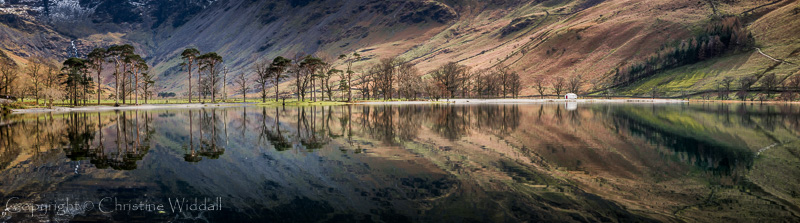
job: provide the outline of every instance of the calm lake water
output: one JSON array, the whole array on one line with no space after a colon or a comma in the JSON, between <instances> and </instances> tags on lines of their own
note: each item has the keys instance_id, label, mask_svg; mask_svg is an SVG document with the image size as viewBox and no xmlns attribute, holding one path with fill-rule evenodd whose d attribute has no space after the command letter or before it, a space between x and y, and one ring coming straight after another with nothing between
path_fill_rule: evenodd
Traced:
<instances>
[{"instance_id":1,"label":"calm lake water","mask_svg":"<svg viewBox=\"0 0 800 223\"><path fill-rule=\"evenodd\" d=\"M800 221L800 105L763 105L755 104L598 104L351 106L315 107L243 107L17 115L2 119L0 126L0 196L3 207L2 219L9 221L85 221L338 222L479 222L714 221Z\"/></svg>"}]
</instances>

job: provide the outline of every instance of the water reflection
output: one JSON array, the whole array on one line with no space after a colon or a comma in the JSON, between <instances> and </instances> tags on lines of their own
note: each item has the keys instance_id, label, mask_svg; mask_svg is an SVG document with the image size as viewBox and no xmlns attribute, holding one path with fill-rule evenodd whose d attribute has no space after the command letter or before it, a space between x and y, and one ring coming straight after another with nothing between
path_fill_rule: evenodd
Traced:
<instances>
[{"instance_id":1,"label":"water reflection","mask_svg":"<svg viewBox=\"0 0 800 223\"><path fill-rule=\"evenodd\" d=\"M666 149L669 155L685 163L693 165L717 175L726 176L737 175L745 172L752 166L755 156L742 139L734 136L721 134L717 135L710 134L702 129L691 129L684 126L675 126L681 124L669 120L670 116L679 116L664 108L651 108L656 119L651 116L642 117L633 109L621 109L614 112L614 128L625 129L632 135L643 138L656 147Z\"/></svg>"},{"instance_id":2,"label":"water reflection","mask_svg":"<svg viewBox=\"0 0 800 223\"><path fill-rule=\"evenodd\" d=\"M797 199L790 194L800 194L798 187L755 177L778 167L790 178L800 174L790 170L792 162L765 167L761 161L785 152L794 154L800 126L800 107L792 105L719 104L645 105L564 104L508 105L462 105L434 104L421 106L251 107L124 111L111 112L20 115L0 120L0 191L6 199L11 197L30 202L52 202L60 199L89 200L112 196L133 201L165 202L166 197L224 198L224 209L216 212L145 213L81 211L33 216L10 213L6 219L71 220L120 220L141 219L158 220L321 221L509 221L676 221L706 221L724 217L742 218L742 213L788 221L797 216Z\"/></svg>"}]
</instances>

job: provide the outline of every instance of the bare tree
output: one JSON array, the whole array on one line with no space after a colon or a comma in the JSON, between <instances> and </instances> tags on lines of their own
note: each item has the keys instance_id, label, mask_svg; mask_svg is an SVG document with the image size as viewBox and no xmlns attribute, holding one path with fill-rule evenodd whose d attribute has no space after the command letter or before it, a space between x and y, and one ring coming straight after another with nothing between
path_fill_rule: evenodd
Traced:
<instances>
[{"instance_id":1,"label":"bare tree","mask_svg":"<svg viewBox=\"0 0 800 223\"><path fill-rule=\"evenodd\" d=\"M244 103L246 100L246 94L248 90L248 83L249 81L246 74L247 73L241 72L240 73L236 75L234 82L237 87L242 95L242 99ZM263 82L259 81L259 84L262 88L261 90L262 94L262 101L266 102L265 101L266 93L265 89L266 89L265 85L261 84ZM260 81L261 77L259 75L258 78Z\"/></svg>"},{"instance_id":2,"label":"bare tree","mask_svg":"<svg viewBox=\"0 0 800 223\"><path fill-rule=\"evenodd\" d=\"M789 97L788 97L792 102L796 96L797 98L797 94L800 93L800 73L798 73L789 78L789 80L786 84L786 92L788 92Z\"/></svg>"},{"instance_id":3,"label":"bare tree","mask_svg":"<svg viewBox=\"0 0 800 223\"><path fill-rule=\"evenodd\" d=\"M376 80L375 76L378 71L374 69L377 68L373 66L373 67L368 70L367 72L363 73L362 74L356 81L357 81L357 85L359 89L361 92L362 98L367 99L371 99L370 95L371 96L370 92L374 92L377 91L375 86ZM373 94L372 93L373 97L378 97Z\"/></svg>"},{"instance_id":4,"label":"bare tree","mask_svg":"<svg viewBox=\"0 0 800 223\"><path fill-rule=\"evenodd\" d=\"M464 66L459 64L455 62L450 62L443 65L431 73L432 78L431 80L435 82L435 86L442 88L446 94L442 96L449 98L454 97L457 91L462 87L459 85L463 83L462 79L466 77L469 71L469 67Z\"/></svg>"},{"instance_id":5,"label":"bare tree","mask_svg":"<svg viewBox=\"0 0 800 223\"><path fill-rule=\"evenodd\" d=\"M547 89L547 78L544 76L537 76L534 80L534 87L540 95L540 98L542 98L542 100Z\"/></svg>"},{"instance_id":6,"label":"bare tree","mask_svg":"<svg viewBox=\"0 0 800 223\"><path fill-rule=\"evenodd\" d=\"M45 98L45 102L49 108L52 108L54 99L63 97L65 93L61 87L62 79L59 74L59 70L55 65L47 63L43 66L45 66L45 71L42 77L42 94Z\"/></svg>"},{"instance_id":7,"label":"bare tree","mask_svg":"<svg viewBox=\"0 0 800 223\"><path fill-rule=\"evenodd\" d=\"M508 83L508 87L510 92L514 98L518 97L522 89L521 79L519 74L515 72L514 72L510 74Z\"/></svg>"},{"instance_id":8,"label":"bare tree","mask_svg":"<svg viewBox=\"0 0 800 223\"><path fill-rule=\"evenodd\" d=\"M385 58L380 60L378 64L374 65L371 71L374 71L376 84L377 89L382 92L384 101L385 100L393 98L392 96L394 82L396 78L396 65L400 63L397 58Z\"/></svg>"},{"instance_id":9,"label":"bare tree","mask_svg":"<svg viewBox=\"0 0 800 223\"><path fill-rule=\"evenodd\" d=\"M321 92L327 95L329 101L333 101L332 96L333 91L332 90L333 86L330 82L332 78L339 71L335 69L334 70L332 62L334 60L327 54L322 53L318 56L322 62L318 71L315 76L319 79L319 83ZM324 95L321 96L324 98Z\"/></svg>"},{"instance_id":10,"label":"bare tree","mask_svg":"<svg viewBox=\"0 0 800 223\"><path fill-rule=\"evenodd\" d=\"M30 77L31 88L31 92L34 96L36 104L38 105L40 96L42 78L44 70L44 59L40 57L34 57L29 59L30 63L27 68L29 79Z\"/></svg>"},{"instance_id":11,"label":"bare tree","mask_svg":"<svg viewBox=\"0 0 800 223\"><path fill-rule=\"evenodd\" d=\"M724 84L720 83L718 83L716 88L717 94L717 98L721 100L724 100L727 94L724 87ZM685 92L682 92L682 95L685 95Z\"/></svg>"},{"instance_id":12,"label":"bare tree","mask_svg":"<svg viewBox=\"0 0 800 223\"><path fill-rule=\"evenodd\" d=\"M657 97L658 97L660 91L659 86L660 85L654 85L651 90L651 98L654 99Z\"/></svg>"},{"instance_id":13,"label":"bare tree","mask_svg":"<svg viewBox=\"0 0 800 223\"><path fill-rule=\"evenodd\" d=\"M345 73L344 71L336 69L331 69L326 72L326 74L323 87L325 88L325 92L327 93L329 101L333 101L333 95L334 93L333 88L337 86L336 83L331 83L331 80L334 75L338 75L340 78Z\"/></svg>"},{"instance_id":14,"label":"bare tree","mask_svg":"<svg viewBox=\"0 0 800 223\"><path fill-rule=\"evenodd\" d=\"M566 82L564 78L560 77L556 77L552 84L552 87L554 91L556 94L557 95L561 96L564 91L566 87Z\"/></svg>"},{"instance_id":15,"label":"bare tree","mask_svg":"<svg viewBox=\"0 0 800 223\"><path fill-rule=\"evenodd\" d=\"M509 91L508 87L509 83L509 81L510 71L508 67L500 65L501 66L497 66L495 70L495 74L498 79L500 83L502 98L506 97Z\"/></svg>"},{"instance_id":16,"label":"bare tree","mask_svg":"<svg viewBox=\"0 0 800 223\"><path fill-rule=\"evenodd\" d=\"M475 78L477 74L476 73L478 72L471 72L468 70L461 79L460 87L459 91L461 91L461 96L462 98L466 98L470 97L471 90L474 89L474 88L477 83L477 82L482 81Z\"/></svg>"},{"instance_id":17,"label":"bare tree","mask_svg":"<svg viewBox=\"0 0 800 223\"><path fill-rule=\"evenodd\" d=\"M229 70L227 66L223 64L223 72L222 70L223 76L222 80L223 88L222 95L224 103L225 102L227 102L228 91L227 90L227 86L228 78L227 80Z\"/></svg>"},{"instance_id":18,"label":"bare tree","mask_svg":"<svg viewBox=\"0 0 800 223\"><path fill-rule=\"evenodd\" d=\"M472 78L474 82L474 83L471 87L474 94L479 97L483 97L488 95L487 88L487 84L490 72L486 69L481 69L474 72L473 71Z\"/></svg>"},{"instance_id":19,"label":"bare tree","mask_svg":"<svg viewBox=\"0 0 800 223\"><path fill-rule=\"evenodd\" d=\"M404 63L398 67L397 73L398 91L401 97L408 99L412 99L416 100L418 94L421 90L421 84L422 80L420 77L418 69L409 63Z\"/></svg>"},{"instance_id":20,"label":"bare tree","mask_svg":"<svg viewBox=\"0 0 800 223\"><path fill-rule=\"evenodd\" d=\"M758 79L755 75L750 75L752 76L747 76L739 78L739 91L736 95L743 101L745 101L749 96L749 92L751 87L756 83Z\"/></svg>"},{"instance_id":21,"label":"bare tree","mask_svg":"<svg viewBox=\"0 0 800 223\"><path fill-rule=\"evenodd\" d=\"M270 63L266 61L260 60L252 65L252 68L251 68L256 75L256 82L259 88L261 95L262 102L266 102L267 92L267 88L268 90L267 84L272 80L272 76L273 72L270 72L269 67L270 69ZM237 79L237 81L241 79Z\"/></svg>"},{"instance_id":22,"label":"bare tree","mask_svg":"<svg viewBox=\"0 0 800 223\"><path fill-rule=\"evenodd\" d=\"M438 100L448 95L449 93L446 89L446 87L439 82L432 79L428 79L423 83L423 87L426 94L431 98L435 100Z\"/></svg>"},{"instance_id":23,"label":"bare tree","mask_svg":"<svg viewBox=\"0 0 800 223\"><path fill-rule=\"evenodd\" d=\"M761 88L762 87L765 92L767 98L770 98L772 94L781 83L781 81L774 73L770 73L765 75L760 79Z\"/></svg>"},{"instance_id":24,"label":"bare tree","mask_svg":"<svg viewBox=\"0 0 800 223\"><path fill-rule=\"evenodd\" d=\"M13 83L17 80L18 76L18 67L16 63L10 59L4 59L0 58L0 92L5 95L9 96L11 92L11 88L14 87Z\"/></svg>"},{"instance_id":25,"label":"bare tree","mask_svg":"<svg viewBox=\"0 0 800 223\"><path fill-rule=\"evenodd\" d=\"M580 94L580 90L583 84L582 74L581 76L580 74L572 77L569 81L568 86L571 93Z\"/></svg>"},{"instance_id":26,"label":"bare tree","mask_svg":"<svg viewBox=\"0 0 800 223\"><path fill-rule=\"evenodd\" d=\"M732 86L735 80L733 77L725 77L722 81L722 86L723 86L725 91L722 98L723 100L728 98L729 93L730 94Z\"/></svg>"}]
</instances>

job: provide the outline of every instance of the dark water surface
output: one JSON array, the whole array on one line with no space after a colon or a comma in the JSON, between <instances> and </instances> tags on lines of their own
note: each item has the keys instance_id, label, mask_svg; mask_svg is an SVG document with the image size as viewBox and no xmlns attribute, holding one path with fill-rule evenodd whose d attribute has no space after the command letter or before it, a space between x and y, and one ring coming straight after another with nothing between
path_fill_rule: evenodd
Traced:
<instances>
[{"instance_id":1,"label":"dark water surface","mask_svg":"<svg viewBox=\"0 0 800 223\"><path fill-rule=\"evenodd\" d=\"M720 104L582 104L508 105L421 105L305 107L245 107L17 115L0 120L0 195L4 221L47 221L310 222L533 222L746 221L800 221L800 105Z\"/></svg>"}]
</instances>

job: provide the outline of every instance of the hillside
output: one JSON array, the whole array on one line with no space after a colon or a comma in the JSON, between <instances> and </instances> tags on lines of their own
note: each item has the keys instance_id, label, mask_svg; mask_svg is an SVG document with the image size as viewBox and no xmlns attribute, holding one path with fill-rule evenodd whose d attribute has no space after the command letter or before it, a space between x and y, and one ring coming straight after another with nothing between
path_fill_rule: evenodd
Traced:
<instances>
[{"instance_id":1,"label":"hillside","mask_svg":"<svg viewBox=\"0 0 800 223\"><path fill-rule=\"evenodd\" d=\"M522 95L535 95L532 85L537 76L569 78L579 74L585 80L584 91L591 92L613 86L615 93L629 95L648 95L653 86L660 86L665 95L677 95L684 91L697 92L713 89L722 78L775 72L780 78L800 71L800 38L800 5L794 0L724 0L691 1L577 0L493 1L459 0L436 1L430 0L389 1L365 0L339 1L186 1L106 0L82 1L71 10L64 10L66 3L78 1L61 0L51 3L62 7L59 19L54 21L55 9L45 16L39 1L27 1L5 6L1 31L3 52L21 61L29 55L40 55L64 60L73 39L79 54L86 55L93 47L132 42L153 67L160 90L181 92L187 83L177 55L186 47L193 46L204 52L215 51L222 55L232 73L248 72L253 62L278 56L293 57L300 53L334 56L356 50L366 57L354 65L360 72L381 58L396 56L414 64L424 73L452 60L470 66L475 70L494 67L500 64L520 73L523 81ZM766 54L790 63L778 63L751 48L727 52L700 62L664 70L624 85L613 85L617 71L644 61L664 47L682 42L702 33L706 26L727 17L739 17L747 31L751 33L757 47Z\"/></svg>"}]
</instances>

